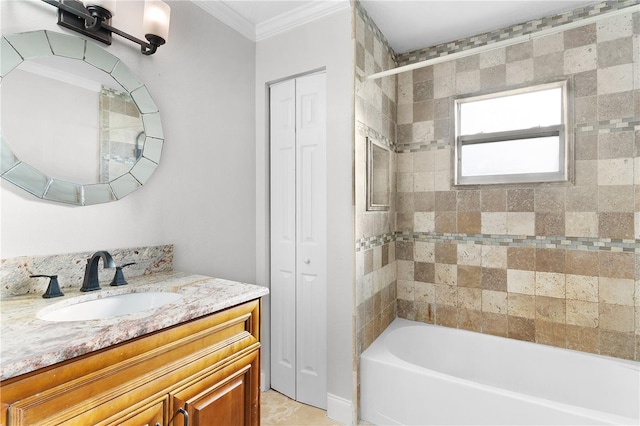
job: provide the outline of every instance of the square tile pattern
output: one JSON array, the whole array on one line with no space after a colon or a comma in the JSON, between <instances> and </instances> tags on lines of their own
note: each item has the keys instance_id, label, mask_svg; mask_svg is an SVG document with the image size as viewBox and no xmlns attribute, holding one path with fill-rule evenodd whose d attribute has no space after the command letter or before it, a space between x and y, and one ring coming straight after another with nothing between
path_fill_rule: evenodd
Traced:
<instances>
[{"instance_id":1,"label":"square tile pattern","mask_svg":"<svg viewBox=\"0 0 640 426\"><path fill-rule=\"evenodd\" d=\"M401 73L394 82L368 80L356 83L356 303L357 355L367 348L395 316L501 336L640 361L640 83L640 12L617 16L508 47ZM525 185L453 187L454 97L509 89L561 79L569 80L571 142L572 148L571 183L556 185L530 184ZM394 57L389 49L374 48L386 42L364 10L357 8L356 43L367 53L367 40L373 40L372 59L357 63L357 73L364 75L384 69L395 60L401 65L536 31L638 3L633 1L605 2L506 29ZM363 211L366 168L363 147L366 136L376 135L395 150L392 207L385 213Z\"/></svg>"}]
</instances>

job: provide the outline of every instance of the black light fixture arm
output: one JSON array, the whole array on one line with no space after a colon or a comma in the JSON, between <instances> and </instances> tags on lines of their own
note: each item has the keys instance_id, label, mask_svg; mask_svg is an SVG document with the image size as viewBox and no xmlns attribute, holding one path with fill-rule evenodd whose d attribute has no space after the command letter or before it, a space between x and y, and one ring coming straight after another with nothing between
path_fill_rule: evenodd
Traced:
<instances>
[{"instance_id":1,"label":"black light fixture arm","mask_svg":"<svg viewBox=\"0 0 640 426\"><path fill-rule=\"evenodd\" d=\"M158 36L151 34L144 35L148 41L144 41L112 26L108 22L112 16L110 11L98 6L91 6L85 7L80 1L43 0L42 1L59 9L60 13L65 14L70 14L84 21L84 31L69 23L63 24L60 18L59 23L67 28L84 33L103 43L110 44L110 34L114 33L135 43L141 46L141 54L148 55L154 54L159 46L165 44L165 40ZM97 33L98 31L107 32L109 37L100 37L90 33Z\"/></svg>"}]
</instances>

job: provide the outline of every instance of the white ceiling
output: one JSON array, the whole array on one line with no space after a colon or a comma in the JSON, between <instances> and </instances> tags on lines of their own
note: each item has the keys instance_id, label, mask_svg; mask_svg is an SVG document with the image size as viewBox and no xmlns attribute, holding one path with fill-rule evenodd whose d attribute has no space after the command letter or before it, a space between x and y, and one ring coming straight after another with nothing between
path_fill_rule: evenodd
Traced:
<instances>
[{"instance_id":1,"label":"white ceiling","mask_svg":"<svg viewBox=\"0 0 640 426\"><path fill-rule=\"evenodd\" d=\"M386 37L396 53L402 53L474 35L562 12L598 2L591 0L440 0L361 0L361 3ZM348 0L191 0L250 39L256 41L349 6Z\"/></svg>"}]
</instances>

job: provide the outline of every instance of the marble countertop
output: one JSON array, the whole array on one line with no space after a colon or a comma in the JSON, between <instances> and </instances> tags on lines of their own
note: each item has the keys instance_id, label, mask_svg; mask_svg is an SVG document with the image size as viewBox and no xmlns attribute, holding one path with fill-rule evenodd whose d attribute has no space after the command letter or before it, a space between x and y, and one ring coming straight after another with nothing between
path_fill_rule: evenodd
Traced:
<instances>
[{"instance_id":1,"label":"marble countertop","mask_svg":"<svg viewBox=\"0 0 640 426\"><path fill-rule=\"evenodd\" d=\"M108 282L101 282L102 290L83 294L77 289L64 289L65 296L52 299L44 299L39 295L14 296L0 301L0 381L104 348L159 330L264 296L269 293L266 287L174 271L127 278L129 284L121 287L110 287ZM64 322L54 322L41 320L36 317L37 312L54 304L62 306L124 293L167 291L181 293L182 299L155 309L106 319Z\"/></svg>"}]
</instances>

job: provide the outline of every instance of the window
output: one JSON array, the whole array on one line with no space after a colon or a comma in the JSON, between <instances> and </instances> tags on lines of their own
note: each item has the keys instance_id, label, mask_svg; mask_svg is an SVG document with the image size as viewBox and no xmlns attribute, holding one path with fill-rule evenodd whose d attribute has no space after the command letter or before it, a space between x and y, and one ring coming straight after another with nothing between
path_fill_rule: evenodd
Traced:
<instances>
[{"instance_id":1,"label":"window","mask_svg":"<svg viewBox=\"0 0 640 426\"><path fill-rule=\"evenodd\" d=\"M566 130L566 82L558 82L528 88L460 99L455 101L456 113L456 184L492 184L501 183L568 181Z\"/></svg>"}]
</instances>

